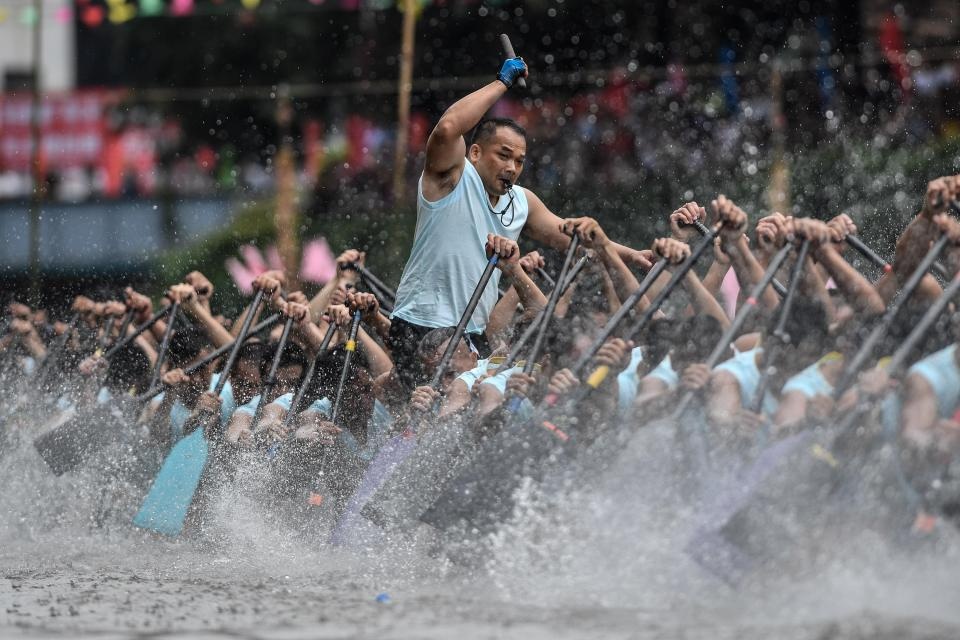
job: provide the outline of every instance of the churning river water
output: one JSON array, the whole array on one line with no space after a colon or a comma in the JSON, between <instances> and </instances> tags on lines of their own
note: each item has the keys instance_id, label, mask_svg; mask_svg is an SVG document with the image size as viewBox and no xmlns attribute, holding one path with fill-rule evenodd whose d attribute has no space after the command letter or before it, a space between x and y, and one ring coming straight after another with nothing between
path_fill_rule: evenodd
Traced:
<instances>
[{"instance_id":1,"label":"churning river water","mask_svg":"<svg viewBox=\"0 0 960 640\"><path fill-rule=\"evenodd\" d=\"M817 532L810 543L783 542L797 547L734 588L704 570L685 553L692 512L656 474L656 465L626 464L596 472L598 480L547 498L528 486L521 492L515 518L493 534L450 553L426 530L357 548L331 547L324 534L293 531L268 508L227 489L214 494L201 536L175 540L152 536L128 525L139 496L95 464L56 479L27 441L11 443L0 457L0 637L187 638L622 638L759 639L960 638L960 547L950 531L935 542L917 542L856 525Z\"/></svg>"}]
</instances>

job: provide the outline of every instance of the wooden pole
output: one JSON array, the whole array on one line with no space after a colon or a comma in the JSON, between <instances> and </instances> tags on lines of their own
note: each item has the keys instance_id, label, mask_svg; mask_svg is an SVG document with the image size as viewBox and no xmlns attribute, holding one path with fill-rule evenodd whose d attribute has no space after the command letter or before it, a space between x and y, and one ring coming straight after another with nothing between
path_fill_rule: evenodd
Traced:
<instances>
[{"instance_id":1,"label":"wooden pole","mask_svg":"<svg viewBox=\"0 0 960 640\"><path fill-rule=\"evenodd\" d=\"M45 182L43 174L42 139L42 99L41 88L43 4L41 0L33 0L34 16L32 44L32 54L33 78L31 112L31 175L32 185L29 214L29 264L31 305L41 304L41 282L39 249L40 241L40 228L41 210L45 192Z\"/></svg>"},{"instance_id":2,"label":"wooden pole","mask_svg":"<svg viewBox=\"0 0 960 640\"><path fill-rule=\"evenodd\" d=\"M395 155L393 185L393 203L399 203L405 196L405 176L406 170L408 137L410 117L410 101L411 95L416 15L416 0L404 0L404 13L400 73L398 85L398 120Z\"/></svg>"},{"instance_id":3,"label":"wooden pole","mask_svg":"<svg viewBox=\"0 0 960 640\"><path fill-rule=\"evenodd\" d=\"M771 213L777 211L790 216L789 185L790 179L785 150L786 126L786 119L783 109L783 86L782 73L779 60L774 60L771 71L771 108L773 159L770 172L770 179L768 191L768 202Z\"/></svg>"},{"instance_id":4,"label":"wooden pole","mask_svg":"<svg viewBox=\"0 0 960 640\"><path fill-rule=\"evenodd\" d=\"M276 205L274 219L275 224L277 249L288 278L288 290L294 291L299 289L298 279L300 254L298 240L298 200L296 171L291 130L292 108L287 88L279 87L277 94L277 112L276 116L280 139L274 166L276 183Z\"/></svg>"}]
</instances>

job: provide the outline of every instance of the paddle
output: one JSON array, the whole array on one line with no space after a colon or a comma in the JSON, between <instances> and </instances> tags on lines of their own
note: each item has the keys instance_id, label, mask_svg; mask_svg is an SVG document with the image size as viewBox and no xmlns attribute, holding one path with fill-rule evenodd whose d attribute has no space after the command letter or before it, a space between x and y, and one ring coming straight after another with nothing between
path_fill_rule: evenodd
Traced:
<instances>
[{"instance_id":1,"label":"paddle","mask_svg":"<svg viewBox=\"0 0 960 640\"><path fill-rule=\"evenodd\" d=\"M517 57L509 37L507 34L503 33L500 36L501 45L507 57L512 59ZM516 82L519 87L524 88L528 87L523 76L518 76Z\"/></svg>"},{"instance_id":2,"label":"paddle","mask_svg":"<svg viewBox=\"0 0 960 640\"><path fill-rule=\"evenodd\" d=\"M751 405L751 411L756 414L763 414L763 406L770 378L776 373L776 363L779 359L780 351L783 347L791 342L791 337L786 331L786 324L789 318L800 282L803 276L803 270L810 247L809 239L804 239L799 247L797 257L792 269L787 290L779 306L777 323L765 342L761 357L760 378ZM769 421L765 419L764 430L769 430Z\"/></svg>"},{"instance_id":3,"label":"paddle","mask_svg":"<svg viewBox=\"0 0 960 640\"><path fill-rule=\"evenodd\" d=\"M371 288L376 289L375 294L379 291L378 297L382 300L386 299L390 304L395 304L396 300L396 292L389 287L366 268L358 263L353 262L346 265L347 268L355 270L361 275L361 277Z\"/></svg>"},{"instance_id":4,"label":"paddle","mask_svg":"<svg viewBox=\"0 0 960 640\"><path fill-rule=\"evenodd\" d=\"M110 433L98 420L85 412L34 439L33 444L38 453L53 473L58 476L76 468L93 453L103 448L110 440ZM136 330L134 337L144 332L171 309L172 305L163 309ZM116 344L101 355L104 360L110 360L127 341L119 340ZM157 367L161 364L167 349L163 347L158 355ZM168 331L173 325L172 319L168 326Z\"/></svg>"},{"instance_id":5,"label":"paddle","mask_svg":"<svg viewBox=\"0 0 960 640\"><path fill-rule=\"evenodd\" d=\"M133 520L135 526L173 537L178 536L182 531L185 519L206 466L209 450L203 428L196 428L175 444L166 458L139 510ZM226 363L213 390L213 396L221 397L240 350L250 330L253 321L263 301L264 291L258 290L231 349ZM216 415L203 415L200 420L204 425L209 420L216 419Z\"/></svg>"},{"instance_id":6,"label":"paddle","mask_svg":"<svg viewBox=\"0 0 960 640\"><path fill-rule=\"evenodd\" d=\"M349 538L353 523L369 500L395 471L414 451L417 446L417 433L425 417L417 413L413 413L404 432L388 441L378 452L365 471L358 487L348 502L344 512L334 531L335 538L344 541ZM472 295L456 327L438 364L430 383L431 388L436 389L442 381L453 355L464 335L466 328L479 302L499 260L498 253L493 253L488 259L486 266Z\"/></svg>"},{"instance_id":7,"label":"paddle","mask_svg":"<svg viewBox=\"0 0 960 640\"><path fill-rule=\"evenodd\" d=\"M350 367L356 348L356 340L358 335L362 314L361 310L357 309L353 313L349 334L345 346L345 357L334 401L331 408L330 422L336 425L339 416L340 408L347 380L350 373ZM324 489L321 485L328 470L330 446L324 446L318 480L314 489L309 495L308 504L316 507L323 503Z\"/></svg>"},{"instance_id":8,"label":"paddle","mask_svg":"<svg viewBox=\"0 0 960 640\"><path fill-rule=\"evenodd\" d=\"M889 308L881 321L870 334L861 347L845 368L834 390L834 399L839 399L852 384L856 376L873 354L880 341L884 337L906 303L916 290L933 264L949 243L949 238L945 234L936 241L911 275Z\"/></svg>"},{"instance_id":9,"label":"paddle","mask_svg":"<svg viewBox=\"0 0 960 640\"><path fill-rule=\"evenodd\" d=\"M250 427L251 432L255 432L263 413L263 408L272 400L271 395L277 381L276 377L292 328L295 319L291 316L285 322L283 328L268 374L262 384L259 396Z\"/></svg>"},{"instance_id":10,"label":"paddle","mask_svg":"<svg viewBox=\"0 0 960 640\"><path fill-rule=\"evenodd\" d=\"M331 321L323 338L320 346L315 357L311 359L301 382L296 391L282 423L282 433L290 433L294 421L301 408L305 395L313 381L317 364L326 354L337 329L336 325ZM275 457L281 446L282 442L275 442L268 448L267 455L271 459Z\"/></svg>"},{"instance_id":11,"label":"paddle","mask_svg":"<svg viewBox=\"0 0 960 640\"><path fill-rule=\"evenodd\" d=\"M818 471L828 473L832 479L836 474L840 464L831 452L830 442L843 433L838 427L828 429L819 440L829 443L807 446L813 437L812 429L787 437L764 450L740 476L740 482L731 492L721 495L712 509L705 525L697 529L686 549L687 553L705 568L731 584L737 584L753 565L753 560L740 546L723 535L722 530L737 514L748 508L762 489L783 475L786 467L799 466L807 476ZM834 390L834 399L838 399L849 387L855 375L860 371L907 301L913 294L933 263L949 243L947 236L942 236L916 268L884 316L847 366ZM850 428L856 421L848 416L839 426ZM899 359L905 359L909 351L902 348ZM810 492L813 496L819 495L819 487L813 487ZM913 336L914 341L921 339L918 334ZM935 316L931 316L927 328ZM818 474L815 479L822 480Z\"/></svg>"},{"instance_id":12,"label":"paddle","mask_svg":"<svg viewBox=\"0 0 960 640\"><path fill-rule=\"evenodd\" d=\"M482 531L505 518L513 507L513 492L524 477L540 478L548 461L557 459L570 445L570 436L550 420L549 411L560 398L550 393L537 407L532 418L522 423L512 422L507 427L486 440L476 455L448 485L431 507L421 515L420 520L444 531L463 522ZM599 335L571 369L574 376L579 376L609 337L666 268L667 260L661 260L655 264L640 285L611 317ZM644 326L712 243L718 228L701 240L633 326L634 331ZM601 370L591 375L586 386L598 385L606 373Z\"/></svg>"},{"instance_id":13,"label":"paddle","mask_svg":"<svg viewBox=\"0 0 960 640\"><path fill-rule=\"evenodd\" d=\"M234 340L216 349L184 369L184 373L189 376L205 367L218 358L232 350L239 341ZM272 326L278 322L280 318L280 314L273 314L250 329L245 340L248 340L255 335ZM147 391L135 397L134 400L138 402L148 400L165 390L169 385L162 382L154 385Z\"/></svg>"},{"instance_id":14,"label":"paddle","mask_svg":"<svg viewBox=\"0 0 960 640\"><path fill-rule=\"evenodd\" d=\"M150 383L151 387L155 385L159 380L162 368L171 339L176 321L180 303L177 301L170 305L169 310L169 314L165 331L162 340L153 372Z\"/></svg>"},{"instance_id":15,"label":"paddle","mask_svg":"<svg viewBox=\"0 0 960 640\"><path fill-rule=\"evenodd\" d=\"M474 447L474 438L465 431L470 427L463 420L456 424L446 423L419 435L415 453L407 459L364 507L363 514L372 521L385 528L404 528L416 524L420 515L437 499L446 484L469 459ZM545 336L558 301L567 286L558 286L553 289L544 308L527 330L536 332L536 338L526 358L523 373L531 373L543 346ZM572 262L580 243L580 236L574 235L568 246L558 280L566 285L571 283ZM515 344L506 362L498 368L498 372L511 369L519 351ZM508 399L508 411L514 413L519 408L522 398Z\"/></svg>"},{"instance_id":16,"label":"paddle","mask_svg":"<svg viewBox=\"0 0 960 640\"><path fill-rule=\"evenodd\" d=\"M706 236L711 231L708 227L698 220L696 220L689 224L694 227L702 236ZM782 298L786 293L786 287L775 278L771 281L771 285L779 296Z\"/></svg>"}]
</instances>

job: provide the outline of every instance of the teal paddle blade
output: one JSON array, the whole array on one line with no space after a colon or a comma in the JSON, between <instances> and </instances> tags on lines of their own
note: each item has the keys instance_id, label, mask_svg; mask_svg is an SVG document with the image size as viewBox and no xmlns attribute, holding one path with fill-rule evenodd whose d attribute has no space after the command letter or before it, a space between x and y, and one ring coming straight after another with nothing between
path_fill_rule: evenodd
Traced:
<instances>
[{"instance_id":1,"label":"teal paddle blade","mask_svg":"<svg viewBox=\"0 0 960 640\"><path fill-rule=\"evenodd\" d=\"M178 442L171 450L155 479L151 488L133 522L135 526L173 537L181 534L186 516L194 497L206 464L208 455L208 444L204 437L202 429L198 429Z\"/></svg>"}]
</instances>

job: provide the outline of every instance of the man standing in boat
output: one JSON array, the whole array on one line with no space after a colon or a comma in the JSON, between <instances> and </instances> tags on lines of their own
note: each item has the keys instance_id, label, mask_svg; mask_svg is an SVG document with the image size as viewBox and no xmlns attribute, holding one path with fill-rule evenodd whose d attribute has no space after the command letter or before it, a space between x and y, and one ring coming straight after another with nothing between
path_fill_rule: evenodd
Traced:
<instances>
[{"instance_id":1,"label":"man standing in boat","mask_svg":"<svg viewBox=\"0 0 960 640\"><path fill-rule=\"evenodd\" d=\"M417 224L412 249L399 285L390 333L394 361L403 378L416 369L413 357L420 339L431 329L456 325L485 267L487 242L495 252L501 249L500 237L516 241L520 235L562 251L568 246L569 234L576 232L589 243L599 226L591 217L560 219L529 189L515 186L524 166L527 150L526 131L511 119L482 117L520 78L529 76L527 66L520 57L505 60L495 80L454 103L442 116L427 141L425 166L417 189ZM483 358L490 354L483 332L497 299L498 272L494 274L467 326L467 339ZM638 251L621 245L613 245L624 262L650 266ZM468 149L463 137L473 129L473 135Z\"/></svg>"}]
</instances>

